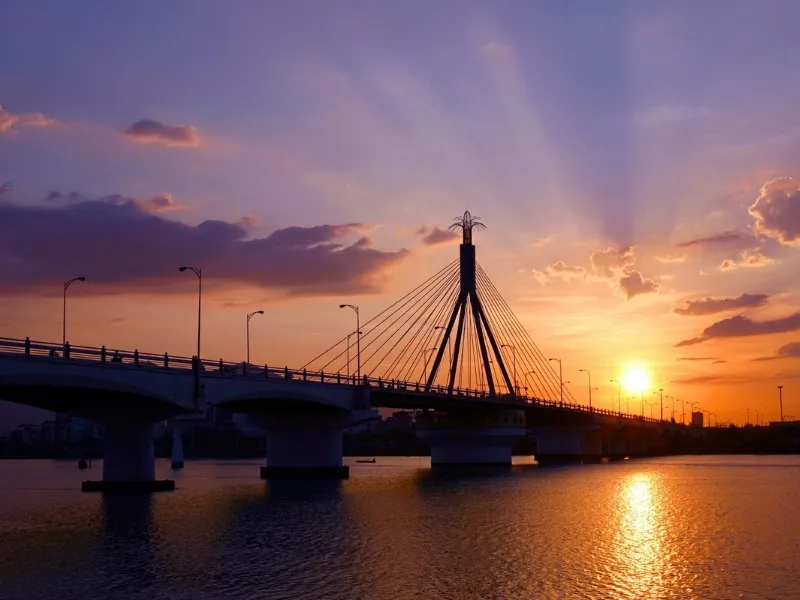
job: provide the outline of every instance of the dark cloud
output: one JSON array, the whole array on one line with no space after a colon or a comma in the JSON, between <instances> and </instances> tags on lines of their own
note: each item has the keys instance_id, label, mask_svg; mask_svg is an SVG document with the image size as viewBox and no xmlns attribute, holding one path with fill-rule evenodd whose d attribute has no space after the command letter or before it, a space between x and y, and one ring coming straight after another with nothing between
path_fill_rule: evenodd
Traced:
<instances>
[{"instance_id":1,"label":"dark cloud","mask_svg":"<svg viewBox=\"0 0 800 600\"><path fill-rule=\"evenodd\" d=\"M674 308L674 313L685 316L701 316L739 309L760 307L767 303L769 296L765 294L749 294L745 293L737 297L707 297L703 299L691 300L684 301L680 306Z\"/></svg>"},{"instance_id":2,"label":"dark cloud","mask_svg":"<svg viewBox=\"0 0 800 600\"><path fill-rule=\"evenodd\" d=\"M715 361L717 360L713 357L680 357L675 360L678 361Z\"/></svg>"},{"instance_id":3,"label":"dark cloud","mask_svg":"<svg viewBox=\"0 0 800 600\"><path fill-rule=\"evenodd\" d=\"M422 227L416 233L423 236L422 240L424 244L431 246L454 242L459 239L459 233L445 229L441 229L437 227L430 228L426 227Z\"/></svg>"},{"instance_id":4,"label":"dark cloud","mask_svg":"<svg viewBox=\"0 0 800 600\"><path fill-rule=\"evenodd\" d=\"M142 119L129 126L123 133L126 137L142 143L157 143L169 146L176 146L191 147L200 145L201 138L196 127L189 125L173 126L167 125L155 120L147 119Z\"/></svg>"},{"instance_id":5,"label":"dark cloud","mask_svg":"<svg viewBox=\"0 0 800 600\"><path fill-rule=\"evenodd\" d=\"M637 270L626 271L626 274L620 278L619 283L620 290L625 294L628 300L636 296L650 293L654 293L658 291L659 285L651 279L644 278Z\"/></svg>"},{"instance_id":6,"label":"dark cloud","mask_svg":"<svg viewBox=\"0 0 800 600\"><path fill-rule=\"evenodd\" d=\"M406 250L387 252L371 248L367 238L346 242L347 238L361 234L363 227L356 223L279 229L262 238L248 239L244 224L212 220L193 226L168 219L139 202L118 195L105 198L57 205L35 206L0 203L0 292L39 291L58 289L60 280L77 275L86 276L98 292L120 292L148 288L154 293L165 290L178 279L176 268L184 263L200 267L209 283L244 283L281 290L294 295L315 295L376 292L380 289L379 274L408 255Z\"/></svg>"},{"instance_id":7,"label":"dark cloud","mask_svg":"<svg viewBox=\"0 0 800 600\"><path fill-rule=\"evenodd\" d=\"M685 340L677 344L676 347L683 347L697 344L712 339L746 337L796 331L800 329L800 312L785 317L763 321L756 321L740 315L719 321L704 329L700 337Z\"/></svg>"},{"instance_id":8,"label":"dark cloud","mask_svg":"<svg viewBox=\"0 0 800 600\"><path fill-rule=\"evenodd\" d=\"M791 358L800 358L800 342L791 342L780 347L775 355L762 357L753 360L757 361L763 361L780 359Z\"/></svg>"},{"instance_id":9,"label":"dark cloud","mask_svg":"<svg viewBox=\"0 0 800 600\"><path fill-rule=\"evenodd\" d=\"M761 189L758 197L753 205L749 207L749 212L755 219L755 228L758 233L774 239L783 245L800 246L800 184L792 178L779 178L766 183Z\"/></svg>"},{"instance_id":10,"label":"dark cloud","mask_svg":"<svg viewBox=\"0 0 800 600\"><path fill-rule=\"evenodd\" d=\"M677 244L678 248L705 247L723 245L730 245L739 244L746 241L750 241L751 237L735 231L729 231L710 236L686 241L681 243Z\"/></svg>"}]
</instances>

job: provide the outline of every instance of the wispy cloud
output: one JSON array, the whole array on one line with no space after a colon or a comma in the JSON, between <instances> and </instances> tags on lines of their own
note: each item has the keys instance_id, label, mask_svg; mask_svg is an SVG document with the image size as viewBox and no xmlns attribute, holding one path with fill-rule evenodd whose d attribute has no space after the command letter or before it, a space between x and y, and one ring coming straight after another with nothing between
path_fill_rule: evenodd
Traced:
<instances>
[{"instance_id":1,"label":"wispy cloud","mask_svg":"<svg viewBox=\"0 0 800 600\"><path fill-rule=\"evenodd\" d=\"M800 311L786 317L762 321L754 321L750 318L739 315L717 322L706 328L699 337L682 341L674 347L683 347L698 344L713 339L747 337L790 332L800 330Z\"/></svg>"},{"instance_id":2,"label":"wispy cloud","mask_svg":"<svg viewBox=\"0 0 800 600\"><path fill-rule=\"evenodd\" d=\"M655 259L659 262L667 264L678 263L684 263L687 259L687 255L679 255L675 256L673 255L667 254L665 255L656 256Z\"/></svg>"},{"instance_id":3,"label":"wispy cloud","mask_svg":"<svg viewBox=\"0 0 800 600\"><path fill-rule=\"evenodd\" d=\"M12 131L16 127L47 127L57 124L57 120L47 117L41 113L13 113L6 110L0 105L0 133Z\"/></svg>"},{"instance_id":4,"label":"wispy cloud","mask_svg":"<svg viewBox=\"0 0 800 600\"><path fill-rule=\"evenodd\" d=\"M741 268L759 268L769 266L776 262L772 259L757 251L751 252L746 250L740 253L740 261L729 259L723 260L718 269L724 271L729 271Z\"/></svg>"},{"instance_id":5,"label":"wispy cloud","mask_svg":"<svg viewBox=\"0 0 800 600\"><path fill-rule=\"evenodd\" d=\"M680 315L687 316L702 316L739 309L760 307L767 303L769 296L765 294L749 294L745 293L737 297L709 297L693 300L685 300L678 306L674 308L673 312Z\"/></svg>"},{"instance_id":6,"label":"wispy cloud","mask_svg":"<svg viewBox=\"0 0 800 600\"><path fill-rule=\"evenodd\" d=\"M422 236L422 240L425 245L432 246L456 242L459 238L459 234L457 232L437 227L425 227L420 228L416 234Z\"/></svg>"},{"instance_id":7,"label":"wispy cloud","mask_svg":"<svg viewBox=\"0 0 800 600\"><path fill-rule=\"evenodd\" d=\"M756 358L755 361L765 361L790 358L800 358L800 342L791 342L780 347L775 355Z\"/></svg>"},{"instance_id":8,"label":"wispy cloud","mask_svg":"<svg viewBox=\"0 0 800 600\"><path fill-rule=\"evenodd\" d=\"M749 238L740 232L732 231L728 231L708 236L689 240L677 244L677 248L709 247L741 243Z\"/></svg>"},{"instance_id":9,"label":"wispy cloud","mask_svg":"<svg viewBox=\"0 0 800 600\"><path fill-rule=\"evenodd\" d=\"M150 119L142 119L129 126L123 133L129 139L142 143L152 143L175 147L194 147L200 145L201 138L196 127L191 125L184 125L172 126L164 124L159 121Z\"/></svg>"}]
</instances>

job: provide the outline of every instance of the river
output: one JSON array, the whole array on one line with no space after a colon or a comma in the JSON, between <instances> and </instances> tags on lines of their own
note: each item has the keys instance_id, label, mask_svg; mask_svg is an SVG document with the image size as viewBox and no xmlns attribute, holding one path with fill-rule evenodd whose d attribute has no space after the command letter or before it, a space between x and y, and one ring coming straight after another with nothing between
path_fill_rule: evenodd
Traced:
<instances>
[{"instance_id":1,"label":"river","mask_svg":"<svg viewBox=\"0 0 800 600\"><path fill-rule=\"evenodd\" d=\"M160 599L381 600L740 598L800 599L800 513L795 506L800 493L800 457L698 456L625 461L595 465L556 467L520 465L511 469L479 473L433 474L425 458L378 458L376 465L352 464L349 481L264 483L258 479L258 461L191 461L175 476L178 491L147 496L106 496L78 491L83 476L73 462L0 460L0 598L7 600L60 599ZM159 476L171 477L169 463L158 461ZM90 473L99 477L101 465L98 461Z\"/></svg>"}]
</instances>

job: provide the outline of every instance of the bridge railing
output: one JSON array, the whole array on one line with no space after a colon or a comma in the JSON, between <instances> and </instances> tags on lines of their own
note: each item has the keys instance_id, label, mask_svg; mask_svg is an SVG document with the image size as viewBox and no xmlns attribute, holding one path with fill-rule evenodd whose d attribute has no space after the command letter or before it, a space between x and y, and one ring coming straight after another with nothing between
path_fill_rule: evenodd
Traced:
<instances>
[{"instance_id":1,"label":"bridge railing","mask_svg":"<svg viewBox=\"0 0 800 600\"><path fill-rule=\"evenodd\" d=\"M68 360L85 363L99 363L121 367L184 371L191 373L197 371L204 377L242 377L250 379L278 379L309 382L326 385L355 386L362 385L389 391L394 390L419 394L450 397L447 386L433 385L428 392L420 381L414 382L384 379L365 375L360 378L353 374L329 373L304 369L300 370L251 364L244 362L217 361L167 354L156 354L144 352L73 345L0 337L0 355L19 355L31 357ZM452 396L465 399L472 399L504 405L536 405L639 421L656 423L660 420L605 409L543 398L505 394L491 396L484 390L465 388L454 388Z\"/></svg>"}]
</instances>

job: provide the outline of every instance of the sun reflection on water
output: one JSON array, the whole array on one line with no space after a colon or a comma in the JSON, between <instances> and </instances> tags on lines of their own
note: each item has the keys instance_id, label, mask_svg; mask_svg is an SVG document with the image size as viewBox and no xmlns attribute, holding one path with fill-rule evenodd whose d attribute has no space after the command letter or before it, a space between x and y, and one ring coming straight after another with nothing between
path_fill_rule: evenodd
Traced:
<instances>
[{"instance_id":1,"label":"sun reflection on water","mask_svg":"<svg viewBox=\"0 0 800 600\"><path fill-rule=\"evenodd\" d=\"M614 540L614 564L610 565L609 573L614 579L614 586L620 593L633 598L643 598L657 596L664 586L664 573L669 563L668 550L665 546L665 534L667 516L664 509L661 489L657 477L649 473L635 473L621 483L616 501L616 513L617 525Z\"/></svg>"}]
</instances>

